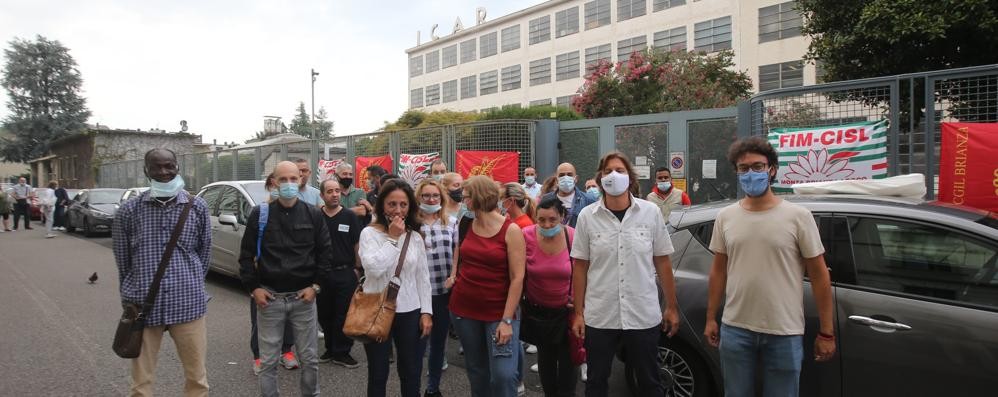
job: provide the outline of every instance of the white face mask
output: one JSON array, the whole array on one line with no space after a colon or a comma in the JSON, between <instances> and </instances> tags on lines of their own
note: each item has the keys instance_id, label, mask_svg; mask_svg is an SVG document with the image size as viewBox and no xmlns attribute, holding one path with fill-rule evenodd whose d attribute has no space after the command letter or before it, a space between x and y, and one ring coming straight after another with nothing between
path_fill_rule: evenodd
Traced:
<instances>
[{"instance_id":1,"label":"white face mask","mask_svg":"<svg viewBox=\"0 0 998 397\"><path fill-rule=\"evenodd\" d=\"M630 179L629 175L614 171L609 174L602 177L601 182L603 189L608 196L619 196L625 193L629 187L630 183Z\"/></svg>"}]
</instances>

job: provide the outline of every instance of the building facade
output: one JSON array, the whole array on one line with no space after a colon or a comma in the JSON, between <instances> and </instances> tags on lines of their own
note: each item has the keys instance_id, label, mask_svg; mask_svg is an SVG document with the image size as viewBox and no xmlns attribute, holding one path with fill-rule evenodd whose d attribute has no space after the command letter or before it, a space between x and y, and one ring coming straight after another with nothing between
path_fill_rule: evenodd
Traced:
<instances>
[{"instance_id":1,"label":"building facade","mask_svg":"<svg viewBox=\"0 0 998 397\"><path fill-rule=\"evenodd\" d=\"M551 0L523 10L455 32L408 49L409 109L476 111L507 105L527 106L545 104L567 106L583 84L586 68L603 59L615 62L627 59L631 53L651 47L673 50L703 51L709 53L732 49L737 70L748 72L756 91L815 84L818 72L814 65L802 61L809 42L800 32L803 20L791 1L773 0Z\"/></svg>"}]
</instances>

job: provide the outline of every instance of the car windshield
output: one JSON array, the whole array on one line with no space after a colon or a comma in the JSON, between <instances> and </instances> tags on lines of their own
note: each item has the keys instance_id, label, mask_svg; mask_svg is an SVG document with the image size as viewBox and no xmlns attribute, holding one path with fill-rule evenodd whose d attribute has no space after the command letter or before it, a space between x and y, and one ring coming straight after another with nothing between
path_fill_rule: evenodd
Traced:
<instances>
[{"instance_id":1,"label":"car windshield","mask_svg":"<svg viewBox=\"0 0 998 397\"><path fill-rule=\"evenodd\" d=\"M103 190L101 191L90 191L88 201L92 204L109 204L118 203L122 195L123 191L119 190Z\"/></svg>"},{"instance_id":2,"label":"car windshield","mask_svg":"<svg viewBox=\"0 0 998 397\"><path fill-rule=\"evenodd\" d=\"M254 205L262 203L269 199L269 193L264 189L265 183L262 181L258 181L256 182L248 182L242 184L243 188L248 192L254 202Z\"/></svg>"}]
</instances>

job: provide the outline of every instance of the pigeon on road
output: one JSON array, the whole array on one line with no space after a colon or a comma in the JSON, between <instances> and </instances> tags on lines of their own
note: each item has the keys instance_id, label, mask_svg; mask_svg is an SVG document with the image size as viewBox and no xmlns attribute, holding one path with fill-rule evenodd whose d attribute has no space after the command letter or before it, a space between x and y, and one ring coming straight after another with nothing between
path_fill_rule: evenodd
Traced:
<instances>
[{"instance_id":1,"label":"pigeon on road","mask_svg":"<svg viewBox=\"0 0 998 397\"><path fill-rule=\"evenodd\" d=\"M94 272L88 279L88 283L90 284L94 284L98 279L98 277L97 272Z\"/></svg>"}]
</instances>

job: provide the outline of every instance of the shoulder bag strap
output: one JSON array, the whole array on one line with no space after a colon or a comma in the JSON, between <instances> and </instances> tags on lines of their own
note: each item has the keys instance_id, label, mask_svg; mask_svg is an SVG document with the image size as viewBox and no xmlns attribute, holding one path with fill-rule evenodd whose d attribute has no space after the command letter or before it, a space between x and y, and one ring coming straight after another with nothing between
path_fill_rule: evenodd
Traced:
<instances>
[{"instance_id":1,"label":"shoulder bag strap","mask_svg":"<svg viewBox=\"0 0 998 397\"><path fill-rule=\"evenodd\" d=\"M152 308L157 295L162 280L175 248L179 239L179 236L186 222L189 213L195 199L195 197L188 195L188 201L182 211L168 243L164 251L156 273L148 291L140 316L144 317Z\"/></svg>"},{"instance_id":2,"label":"shoulder bag strap","mask_svg":"<svg viewBox=\"0 0 998 397\"><path fill-rule=\"evenodd\" d=\"M569 239L569 234L567 228L567 226L563 226L563 228L566 244L566 249L569 254L569 258L568 258L570 270L569 303L574 303L572 298L574 291L573 292L574 276L574 264L571 255L571 251L572 245Z\"/></svg>"},{"instance_id":3,"label":"shoulder bag strap","mask_svg":"<svg viewBox=\"0 0 998 397\"><path fill-rule=\"evenodd\" d=\"M403 267L411 237L412 231L407 231L406 237L401 250L396 270L394 274L394 278L399 278ZM395 283L394 279L391 280L386 288L385 294L386 301L395 302L401 285Z\"/></svg>"}]
</instances>

